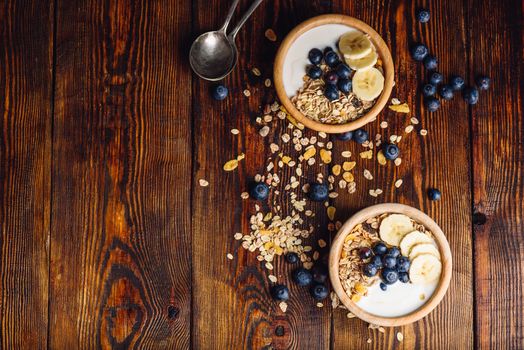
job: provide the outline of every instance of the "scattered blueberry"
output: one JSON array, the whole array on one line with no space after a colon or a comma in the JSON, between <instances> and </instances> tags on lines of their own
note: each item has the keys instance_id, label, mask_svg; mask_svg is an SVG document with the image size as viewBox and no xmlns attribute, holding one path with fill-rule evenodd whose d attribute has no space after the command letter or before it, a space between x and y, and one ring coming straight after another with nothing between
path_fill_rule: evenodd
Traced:
<instances>
[{"instance_id":1,"label":"scattered blueberry","mask_svg":"<svg viewBox=\"0 0 524 350\"><path fill-rule=\"evenodd\" d=\"M388 249L387 254L392 256L396 258L400 256L400 251L397 247L393 247Z\"/></svg>"},{"instance_id":2,"label":"scattered blueberry","mask_svg":"<svg viewBox=\"0 0 524 350\"><path fill-rule=\"evenodd\" d=\"M319 67L314 65L310 65L307 70L307 74L310 78L315 79L319 79L322 75L322 69Z\"/></svg>"},{"instance_id":3,"label":"scattered blueberry","mask_svg":"<svg viewBox=\"0 0 524 350\"><path fill-rule=\"evenodd\" d=\"M437 90L435 85L428 83L423 86L422 92L425 97L429 97L435 95L435 94Z\"/></svg>"},{"instance_id":4,"label":"scattered blueberry","mask_svg":"<svg viewBox=\"0 0 524 350\"><path fill-rule=\"evenodd\" d=\"M372 277L376 275L378 273L378 269L374 264L370 263L366 264L365 264L362 269L363 274L368 277Z\"/></svg>"},{"instance_id":5,"label":"scattered blueberry","mask_svg":"<svg viewBox=\"0 0 524 350\"><path fill-rule=\"evenodd\" d=\"M386 254L387 250L387 246L383 243L381 242L374 244L373 250L376 255L382 255Z\"/></svg>"},{"instance_id":6,"label":"scattered blueberry","mask_svg":"<svg viewBox=\"0 0 524 350\"><path fill-rule=\"evenodd\" d=\"M481 90L488 90L490 85L490 78L484 75L478 75L475 80L477 87Z\"/></svg>"},{"instance_id":7,"label":"scattered blueberry","mask_svg":"<svg viewBox=\"0 0 524 350\"><path fill-rule=\"evenodd\" d=\"M435 201L440 200L441 198L441 193L438 189L434 188L430 188L428 191L428 196L430 200Z\"/></svg>"},{"instance_id":8,"label":"scattered blueberry","mask_svg":"<svg viewBox=\"0 0 524 350\"><path fill-rule=\"evenodd\" d=\"M353 132L353 140L359 144L362 144L368 140L369 136L369 135L367 131L363 129L358 129Z\"/></svg>"},{"instance_id":9,"label":"scattered blueberry","mask_svg":"<svg viewBox=\"0 0 524 350\"><path fill-rule=\"evenodd\" d=\"M348 132L337 134L336 136L338 140L345 141L351 140L353 136L353 132L352 131L348 131Z\"/></svg>"},{"instance_id":10,"label":"scattered blueberry","mask_svg":"<svg viewBox=\"0 0 524 350\"><path fill-rule=\"evenodd\" d=\"M426 56L427 56L428 52L428 48L425 45L418 43L416 44L414 44L411 48L411 54L414 60L419 61L423 61Z\"/></svg>"},{"instance_id":11,"label":"scattered blueberry","mask_svg":"<svg viewBox=\"0 0 524 350\"><path fill-rule=\"evenodd\" d=\"M331 84L327 84L325 87L324 93L325 97L331 101L335 100L339 98L339 92L336 86Z\"/></svg>"},{"instance_id":12,"label":"scattered blueberry","mask_svg":"<svg viewBox=\"0 0 524 350\"><path fill-rule=\"evenodd\" d=\"M333 48L329 46L325 47L323 51L324 55L328 52L333 51Z\"/></svg>"},{"instance_id":13,"label":"scattered blueberry","mask_svg":"<svg viewBox=\"0 0 524 350\"><path fill-rule=\"evenodd\" d=\"M320 202L324 201L328 199L329 191L328 187L326 184L322 183L311 183L309 192L309 196L311 200L315 201Z\"/></svg>"},{"instance_id":14,"label":"scattered blueberry","mask_svg":"<svg viewBox=\"0 0 524 350\"><path fill-rule=\"evenodd\" d=\"M292 278L295 283L300 286L306 286L311 284L313 280L313 276L310 271L302 267L298 268L292 272Z\"/></svg>"},{"instance_id":15,"label":"scattered blueberry","mask_svg":"<svg viewBox=\"0 0 524 350\"><path fill-rule=\"evenodd\" d=\"M398 272L409 272L410 262L408 258L404 256L401 256L397 258L397 268Z\"/></svg>"},{"instance_id":16,"label":"scattered blueberry","mask_svg":"<svg viewBox=\"0 0 524 350\"><path fill-rule=\"evenodd\" d=\"M321 263L316 263L313 267L311 271L312 272L313 280L318 283L324 283L328 278L329 272L328 268L325 264Z\"/></svg>"},{"instance_id":17,"label":"scattered blueberry","mask_svg":"<svg viewBox=\"0 0 524 350\"><path fill-rule=\"evenodd\" d=\"M309 51L308 56L309 59L312 64L317 65L321 63L323 57L323 53L318 48L314 48Z\"/></svg>"},{"instance_id":18,"label":"scattered blueberry","mask_svg":"<svg viewBox=\"0 0 524 350\"><path fill-rule=\"evenodd\" d=\"M430 14L429 10L425 9L419 9L416 14L416 17L419 22L423 23L427 23L430 19Z\"/></svg>"},{"instance_id":19,"label":"scattered blueberry","mask_svg":"<svg viewBox=\"0 0 524 350\"><path fill-rule=\"evenodd\" d=\"M390 143L384 143L382 148L385 158L390 160L394 160L399 157L400 151L397 145Z\"/></svg>"},{"instance_id":20,"label":"scattered blueberry","mask_svg":"<svg viewBox=\"0 0 524 350\"><path fill-rule=\"evenodd\" d=\"M213 87L212 92L212 97L216 100L218 101L223 100L228 96L228 88L223 85L217 85Z\"/></svg>"},{"instance_id":21,"label":"scattered blueberry","mask_svg":"<svg viewBox=\"0 0 524 350\"><path fill-rule=\"evenodd\" d=\"M348 79L339 79L337 86L340 91L347 94L347 93L351 92L352 88L352 81Z\"/></svg>"},{"instance_id":22,"label":"scattered blueberry","mask_svg":"<svg viewBox=\"0 0 524 350\"><path fill-rule=\"evenodd\" d=\"M372 264L378 269L383 268L382 257L378 255L376 255L372 257L370 261L370 264Z\"/></svg>"},{"instance_id":23,"label":"scattered blueberry","mask_svg":"<svg viewBox=\"0 0 524 350\"><path fill-rule=\"evenodd\" d=\"M437 111L440 107L440 101L434 97L430 96L425 98L424 103L429 112L433 112Z\"/></svg>"},{"instance_id":24,"label":"scattered blueberry","mask_svg":"<svg viewBox=\"0 0 524 350\"><path fill-rule=\"evenodd\" d=\"M332 68L336 67L339 63L340 61L339 57L337 53L333 51L329 51L325 54L324 59L325 61L328 66Z\"/></svg>"},{"instance_id":25,"label":"scattered blueberry","mask_svg":"<svg viewBox=\"0 0 524 350\"><path fill-rule=\"evenodd\" d=\"M368 259L373 255L373 251L369 248L367 247L363 247L359 249L359 255L362 260L364 260Z\"/></svg>"},{"instance_id":26,"label":"scattered blueberry","mask_svg":"<svg viewBox=\"0 0 524 350\"><path fill-rule=\"evenodd\" d=\"M383 264L385 268L393 268L396 266L397 262L397 258L391 255L384 255L382 261L383 259Z\"/></svg>"},{"instance_id":27,"label":"scattered blueberry","mask_svg":"<svg viewBox=\"0 0 524 350\"><path fill-rule=\"evenodd\" d=\"M310 292L313 298L318 301L325 299L328 295L329 291L326 285L322 284L316 284L311 287Z\"/></svg>"},{"instance_id":28,"label":"scattered blueberry","mask_svg":"<svg viewBox=\"0 0 524 350\"><path fill-rule=\"evenodd\" d=\"M327 72L324 77L325 82L328 84L336 85L338 81L339 77L335 71L329 71L331 72Z\"/></svg>"},{"instance_id":29,"label":"scattered blueberry","mask_svg":"<svg viewBox=\"0 0 524 350\"><path fill-rule=\"evenodd\" d=\"M434 71L429 75L429 79L430 83L434 85L438 85L442 83L444 79L443 75L441 73Z\"/></svg>"},{"instance_id":30,"label":"scattered blueberry","mask_svg":"<svg viewBox=\"0 0 524 350\"><path fill-rule=\"evenodd\" d=\"M380 285L379 285L381 290L386 291L387 289L387 285L382 282L381 281Z\"/></svg>"},{"instance_id":31,"label":"scattered blueberry","mask_svg":"<svg viewBox=\"0 0 524 350\"><path fill-rule=\"evenodd\" d=\"M349 78L351 74L351 70L348 65L342 63L338 65L336 69L336 73L338 74L339 78L344 79L349 79Z\"/></svg>"},{"instance_id":32,"label":"scattered blueberry","mask_svg":"<svg viewBox=\"0 0 524 350\"><path fill-rule=\"evenodd\" d=\"M409 277L408 273L404 272L400 272L398 276L399 281L403 283L408 283L409 281Z\"/></svg>"},{"instance_id":33,"label":"scattered blueberry","mask_svg":"<svg viewBox=\"0 0 524 350\"><path fill-rule=\"evenodd\" d=\"M256 182L251 188L250 193L251 197L255 199L256 200L264 200L268 198L269 194L269 187L267 184L260 182Z\"/></svg>"},{"instance_id":34,"label":"scattered blueberry","mask_svg":"<svg viewBox=\"0 0 524 350\"><path fill-rule=\"evenodd\" d=\"M463 89L464 88L465 82L463 78L459 76L452 76L450 80L450 84L454 91L459 91Z\"/></svg>"},{"instance_id":35,"label":"scattered blueberry","mask_svg":"<svg viewBox=\"0 0 524 350\"><path fill-rule=\"evenodd\" d=\"M285 255L285 257L286 261L291 264L294 264L298 262L299 261L299 257L297 253L293 252L290 252Z\"/></svg>"},{"instance_id":36,"label":"scattered blueberry","mask_svg":"<svg viewBox=\"0 0 524 350\"><path fill-rule=\"evenodd\" d=\"M442 98L446 100L451 100L453 97L453 88L450 86L452 85L444 84L446 85L441 85L439 89L439 93Z\"/></svg>"},{"instance_id":37,"label":"scattered blueberry","mask_svg":"<svg viewBox=\"0 0 524 350\"><path fill-rule=\"evenodd\" d=\"M466 102L471 105L475 104L478 102L479 96L479 92L477 88L473 87L466 87L463 92L463 97Z\"/></svg>"},{"instance_id":38,"label":"scattered blueberry","mask_svg":"<svg viewBox=\"0 0 524 350\"><path fill-rule=\"evenodd\" d=\"M277 285L272 286L270 291L272 298L278 301L285 301L289 299L289 290L287 286L279 284L275 284Z\"/></svg>"},{"instance_id":39,"label":"scattered blueberry","mask_svg":"<svg viewBox=\"0 0 524 350\"><path fill-rule=\"evenodd\" d=\"M381 276L384 283L389 285L390 284L394 284L398 279L398 274L394 269L388 268L384 268L381 273Z\"/></svg>"},{"instance_id":40,"label":"scattered blueberry","mask_svg":"<svg viewBox=\"0 0 524 350\"><path fill-rule=\"evenodd\" d=\"M431 55L427 55L424 59L423 61L424 67L428 70L433 70L437 68L438 62L437 58L435 56Z\"/></svg>"}]
</instances>

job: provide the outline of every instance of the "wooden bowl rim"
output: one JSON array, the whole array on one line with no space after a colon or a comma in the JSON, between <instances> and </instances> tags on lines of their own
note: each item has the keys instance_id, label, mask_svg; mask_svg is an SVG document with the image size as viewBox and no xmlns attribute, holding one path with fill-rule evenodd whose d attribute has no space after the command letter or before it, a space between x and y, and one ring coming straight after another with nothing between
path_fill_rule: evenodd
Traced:
<instances>
[{"instance_id":1,"label":"wooden bowl rim","mask_svg":"<svg viewBox=\"0 0 524 350\"><path fill-rule=\"evenodd\" d=\"M420 210L406 205L395 203L385 203L368 207L358 212L348 219L340 229L334 239L330 250L329 263L329 269L330 279L334 290L341 301L348 309L351 312L364 321L377 325L389 327L400 326L416 322L426 316L440 303L447 291L450 283L452 272L452 257L450 247L446 237L441 229L434 220ZM339 261L345 237L350 233L354 226L372 217L374 217L384 213L397 213L404 214L408 216L422 224L431 231L434 236L441 255L442 269L441 276L437 287L429 300L418 309L409 314L398 317L382 317L366 312L350 299L343 288L339 278Z\"/></svg>"},{"instance_id":2,"label":"wooden bowl rim","mask_svg":"<svg viewBox=\"0 0 524 350\"><path fill-rule=\"evenodd\" d=\"M311 18L303 22L297 26L285 37L278 50L274 64L274 82L278 97L288 112L293 117L299 122L311 129L328 133L341 133L358 129L370 122L376 119L376 117L385 107L389 99L394 83L394 67L392 57L389 49L383 39L374 29L364 22L353 17L337 14L327 14ZM349 26L368 34L378 53L383 65L382 65L385 75L384 90L376 101L372 108L364 115L357 119L344 124L326 124L315 121L303 115L293 104L285 92L283 80L283 69L285 58L290 47L296 40L300 36L306 32L314 28L326 24L341 24Z\"/></svg>"}]
</instances>

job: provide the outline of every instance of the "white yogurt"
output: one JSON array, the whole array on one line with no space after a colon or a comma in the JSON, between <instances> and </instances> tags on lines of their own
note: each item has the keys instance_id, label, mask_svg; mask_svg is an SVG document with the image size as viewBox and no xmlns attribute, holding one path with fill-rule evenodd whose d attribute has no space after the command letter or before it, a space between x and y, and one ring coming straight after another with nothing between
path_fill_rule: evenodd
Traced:
<instances>
[{"instance_id":1,"label":"white yogurt","mask_svg":"<svg viewBox=\"0 0 524 350\"><path fill-rule=\"evenodd\" d=\"M418 309L428 301L438 286L438 279L430 284L418 285L410 283L401 283L400 281L388 286L386 291L381 290L378 282L368 288L368 294L360 299L356 304L365 311L376 316L387 317L397 317L406 315ZM420 295L424 296L423 300Z\"/></svg>"},{"instance_id":2,"label":"white yogurt","mask_svg":"<svg viewBox=\"0 0 524 350\"><path fill-rule=\"evenodd\" d=\"M311 49L316 48L322 50L329 45L334 49L336 49L341 35L348 32L357 30L355 28L340 24L326 24L314 28L306 32L296 39L294 43L290 46L285 58L283 68L283 78L284 88L288 97L294 96L299 89L303 86L303 78L305 74L306 68L310 63L308 59L308 54Z\"/></svg>"}]
</instances>

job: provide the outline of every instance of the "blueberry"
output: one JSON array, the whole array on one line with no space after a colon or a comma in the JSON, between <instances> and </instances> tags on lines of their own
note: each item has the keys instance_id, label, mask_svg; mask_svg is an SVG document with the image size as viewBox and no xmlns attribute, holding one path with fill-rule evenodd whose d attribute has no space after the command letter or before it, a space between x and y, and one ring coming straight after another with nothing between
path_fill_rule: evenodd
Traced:
<instances>
[{"instance_id":1,"label":"blueberry","mask_svg":"<svg viewBox=\"0 0 524 350\"><path fill-rule=\"evenodd\" d=\"M291 264L294 264L298 262L299 261L299 257L297 253L293 252L290 252L285 255L285 257L286 261Z\"/></svg>"},{"instance_id":2,"label":"blueberry","mask_svg":"<svg viewBox=\"0 0 524 350\"><path fill-rule=\"evenodd\" d=\"M327 185L323 183L311 183L310 186L309 195L310 199L317 202L321 202L327 200L329 194L329 190Z\"/></svg>"},{"instance_id":3,"label":"blueberry","mask_svg":"<svg viewBox=\"0 0 524 350\"><path fill-rule=\"evenodd\" d=\"M404 256L401 256L397 258L397 268L398 272L409 272L410 262L408 258Z\"/></svg>"},{"instance_id":4,"label":"blueberry","mask_svg":"<svg viewBox=\"0 0 524 350\"><path fill-rule=\"evenodd\" d=\"M379 285L381 290L386 291L387 289L387 285L382 282L381 281L380 285Z\"/></svg>"},{"instance_id":5,"label":"blueberry","mask_svg":"<svg viewBox=\"0 0 524 350\"><path fill-rule=\"evenodd\" d=\"M324 283L328 278L329 272L328 268L325 264L321 263L316 263L313 267L311 271L312 272L313 280L318 283Z\"/></svg>"},{"instance_id":6,"label":"blueberry","mask_svg":"<svg viewBox=\"0 0 524 350\"><path fill-rule=\"evenodd\" d=\"M378 269L374 264L370 263L366 264L365 264L362 269L363 274L368 277L372 277L376 275L378 273Z\"/></svg>"},{"instance_id":7,"label":"blueberry","mask_svg":"<svg viewBox=\"0 0 524 350\"><path fill-rule=\"evenodd\" d=\"M314 65L310 65L307 70L307 74L310 78L315 79L319 79L322 75L322 69L319 67Z\"/></svg>"},{"instance_id":8,"label":"blueberry","mask_svg":"<svg viewBox=\"0 0 524 350\"><path fill-rule=\"evenodd\" d=\"M362 260L365 260L370 258L373 254L372 250L370 248L366 247L363 247L359 249L359 255Z\"/></svg>"},{"instance_id":9,"label":"blueberry","mask_svg":"<svg viewBox=\"0 0 524 350\"><path fill-rule=\"evenodd\" d=\"M434 188L430 188L427 193L430 200L435 201L437 201L441 199L441 193L438 189Z\"/></svg>"},{"instance_id":10,"label":"blueberry","mask_svg":"<svg viewBox=\"0 0 524 350\"><path fill-rule=\"evenodd\" d=\"M332 68L336 67L340 62L340 61L339 57L337 53L333 51L329 51L325 54L324 59L325 61L328 66Z\"/></svg>"},{"instance_id":11,"label":"blueberry","mask_svg":"<svg viewBox=\"0 0 524 350\"><path fill-rule=\"evenodd\" d=\"M446 85L441 85L439 89L439 93L442 98L446 100L451 100L453 97L453 88L450 86L452 85L444 84Z\"/></svg>"},{"instance_id":12,"label":"blueberry","mask_svg":"<svg viewBox=\"0 0 524 350\"><path fill-rule=\"evenodd\" d=\"M394 160L399 157L400 152L398 146L394 144L390 143L384 143L382 147L385 158L390 160Z\"/></svg>"},{"instance_id":13,"label":"blueberry","mask_svg":"<svg viewBox=\"0 0 524 350\"><path fill-rule=\"evenodd\" d=\"M384 255L382 261L385 268L394 268L396 267L397 261L396 257L389 255Z\"/></svg>"},{"instance_id":14,"label":"blueberry","mask_svg":"<svg viewBox=\"0 0 524 350\"><path fill-rule=\"evenodd\" d=\"M281 301L285 301L289 299L289 290L287 286L279 284L275 284L277 285L272 286L270 290L271 295L274 300Z\"/></svg>"},{"instance_id":15,"label":"blueberry","mask_svg":"<svg viewBox=\"0 0 524 350\"><path fill-rule=\"evenodd\" d=\"M313 298L318 301L323 300L329 295L329 291L326 285L322 284L316 284L311 287L310 292Z\"/></svg>"},{"instance_id":16,"label":"blueberry","mask_svg":"<svg viewBox=\"0 0 524 350\"><path fill-rule=\"evenodd\" d=\"M437 68L438 62L437 58L435 56L431 55L427 55L424 59L423 61L424 67L428 70L433 70Z\"/></svg>"},{"instance_id":17,"label":"blueberry","mask_svg":"<svg viewBox=\"0 0 524 350\"><path fill-rule=\"evenodd\" d=\"M336 136L338 140L345 141L351 140L353 136L353 132L352 131L348 131L348 132L337 134Z\"/></svg>"},{"instance_id":18,"label":"blueberry","mask_svg":"<svg viewBox=\"0 0 524 350\"><path fill-rule=\"evenodd\" d=\"M412 56L414 60L419 61L423 61L425 57L426 57L428 53L428 49L425 45L418 43L412 46L410 51Z\"/></svg>"},{"instance_id":19,"label":"blueberry","mask_svg":"<svg viewBox=\"0 0 524 350\"><path fill-rule=\"evenodd\" d=\"M363 144L365 142L369 139L369 135L367 131L363 129L358 129L353 132L353 140L359 144Z\"/></svg>"},{"instance_id":20,"label":"blueberry","mask_svg":"<svg viewBox=\"0 0 524 350\"><path fill-rule=\"evenodd\" d=\"M325 47L323 51L324 55L328 52L333 51L333 48L329 46Z\"/></svg>"},{"instance_id":21,"label":"blueberry","mask_svg":"<svg viewBox=\"0 0 524 350\"><path fill-rule=\"evenodd\" d=\"M477 87L481 90L488 90L490 85L490 78L484 75L478 75L475 80Z\"/></svg>"},{"instance_id":22,"label":"blueberry","mask_svg":"<svg viewBox=\"0 0 524 350\"><path fill-rule=\"evenodd\" d=\"M228 88L222 85L217 85L213 87L212 92L212 97L216 100L218 101L223 100L228 96Z\"/></svg>"},{"instance_id":23,"label":"blueberry","mask_svg":"<svg viewBox=\"0 0 524 350\"><path fill-rule=\"evenodd\" d=\"M313 276L310 271L302 267L298 268L292 272L292 279L297 285L302 286L306 286L311 284L313 280Z\"/></svg>"},{"instance_id":24,"label":"blueberry","mask_svg":"<svg viewBox=\"0 0 524 350\"><path fill-rule=\"evenodd\" d=\"M430 14L429 10L425 9L419 9L416 14L416 17L419 22L423 23L427 23L430 19Z\"/></svg>"},{"instance_id":25,"label":"blueberry","mask_svg":"<svg viewBox=\"0 0 524 350\"><path fill-rule=\"evenodd\" d=\"M378 255L376 255L372 257L370 261L370 264L372 264L378 269L383 268L382 257Z\"/></svg>"},{"instance_id":26,"label":"blueberry","mask_svg":"<svg viewBox=\"0 0 524 350\"><path fill-rule=\"evenodd\" d=\"M431 97L427 97L424 99L424 103L429 112L433 112L437 111L440 107L440 101L434 97L429 96Z\"/></svg>"},{"instance_id":27,"label":"blueberry","mask_svg":"<svg viewBox=\"0 0 524 350\"><path fill-rule=\"evenodd\" d=\"M429 97L435 95L436 91L437 90L435 85L428 83L423 86L422 92L425 97Z\"/></svg>"},{"instance_id":28,"label":"blueberry","mask_svg":"<svg viewBox=\"0 0 524 350\"><path fill-rule=\"evenodd\" d=\"M348 65L342 63L338 65L336 69L336 73L338 74L339 78L344 79L349 79L351 72L351 70Z\"/></svg>"},{"instance_id":29,"label":"blueberry","mask_svg":"<svg viewBox=\"0 0 524 350\"><path fill-rule=\"evenodd\" d=\"M337 86L340 91L347 94L351 92L352 90L352 81L348 79L339 79Z\"/></svg>"},{"instance_id":30,"label":"blueberry","mask_svg":"<svg viewBox=\"0 0 524 350\"><path fill-rule=\"evenodd\" d=\"M328 84L336 85L339 79L339 78L338 74L334 71L333 70L328 72L324 75L324 81Z\"/></svg>"},{"instance_id":31,"label":"blueberry","mask_svg":"<svg viewBox=\"0 0 524 350\"><path fill-rule=\"evenodd\" d=\"M404 272L400 272L398 276L399 281L403 283L408 283L409 281L409 277L408 273Z\"/></svg>"},{"instance_id":32,"label":"blueberry","mask_svg":"<svg viewBox=\"0 0 524 350\"><path fill-rule=\"evenodd\" d=\"M438 85L443 82L444 78L442 74L438 72L434 71L435 72L431 72L429 76L429 82L434 85Z\"/></svg>"},{"instance_id":33,"label":"blueberry","mask_svg":"<svg viewBox=\"0 0 524 350\"><path fill-rule=\"evenodd\" d=\"M383 243L381 242L374 244L373 250L376 255L382 255L386 254L387 250L387 246Z\"/></svg>"},{"instance_id":34,"label":"blueberry","mask_svg":"<svg viewBox=\"0 0 524 350\"><path fill-rule=\"evenodd\" d=\"M323 53L318 48L314 48L309 51L308 56L309 59L312 64L317 65L321 63L323 57Z\"/></svg>"},{"instance_id":35,"label":"blueberry","mask_svg":"<svg viewBox=\"0 0 524 350\"><path fill-rule=\"evenodd\" d=\"M267 184L260 182L254 184L251 188L250 193L251 197L255 199L256 200L264 200L268 198L269 194L269 187Z\"/></svg>"},{"instance_id":36,"label":"blueberry","mask_svg":"<svg viewBox=\"0 0 524 350\"><path fill-rule=\"evenodd\" d=\"M473 87L466 87L463 92L463 97L466 102L471 105L475 104L478 102L479 96L479 92L477 88Z\"/></svg>"},{"instance_id":37,"label":"blueberry","mask_svg":"<svg viewBox=\"0 0 524 350\"><path fill-rule=\"evenodd\" d=\"M324 91L324 95L327 99L331 101L336 100L340 97L339 92L336 86L331 84L327 84L325 87Z\"/></svg>"},{"instance_id":38,"label":"blueberry","mask_svg":"<svg viewBox=\"0 0 524 350\"><path fill-rule=\"evenodd\" d=\"M390 285L390 284L394 284L398 279L398 274L394 269L388 268L384 268L381 273L381 276L384 283Z\"/></svg>"},{"instance_id":39,"label":"blueberry","mask_svg":"<svg viewBox=\"0 0 524 350\"><path fill-rule=\"evenodd\" d=\"M397 247L393 247L388 249L387 254L392 256L396 258L400 256L400 251Z\"/></svg>"},{"instance_id":40,"label":"blueberry","mask_svg":"<svg viewBox=\"0 0 524 350\"><path fill-rule=\"evenodd\" d=\"M450 80L450 84L454 91L459 91L463 89L464 88L465 82L463 78L459 76L452 76Z\"/></svg>"}]
</instances>

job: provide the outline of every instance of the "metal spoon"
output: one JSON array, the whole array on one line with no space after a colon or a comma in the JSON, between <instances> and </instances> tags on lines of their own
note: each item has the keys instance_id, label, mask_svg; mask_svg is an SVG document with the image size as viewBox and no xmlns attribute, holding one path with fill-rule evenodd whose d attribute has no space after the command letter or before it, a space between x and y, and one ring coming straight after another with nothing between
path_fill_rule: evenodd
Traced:
<instances>
[{"instance_id":1,"label":"metal spoon","mask_svg":"<svg viewBox=\"0 0 524 350\"><path fill-rule=\"evenodd\" d=\"M230 73L236 65L238 53L235 43L235 37L243 25L263 0L255 0L239 22L229 35L226 32L228 26L239 0L234 0L229 10L225 21L222 27L218 30L205 33L199 36L193 43L190 50L189 58L191 67L197 75L206 80L215 81L222 79Z\"/></svg>"}]
</instances>

